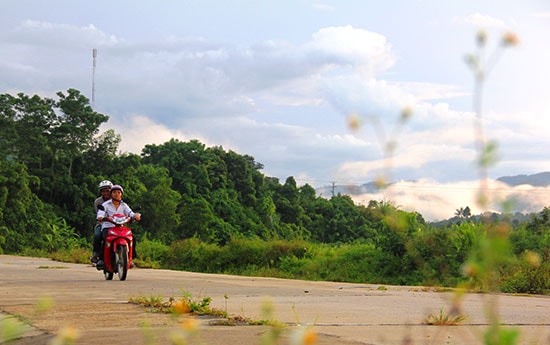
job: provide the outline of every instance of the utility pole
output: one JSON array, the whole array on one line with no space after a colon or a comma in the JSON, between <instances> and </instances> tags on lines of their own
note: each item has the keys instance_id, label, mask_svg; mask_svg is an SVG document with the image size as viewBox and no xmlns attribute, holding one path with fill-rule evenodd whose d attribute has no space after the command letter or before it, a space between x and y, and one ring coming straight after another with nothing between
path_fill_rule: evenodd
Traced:
<instances>
[{"instance_id":1,"label":"utility pole","mask_svg":"<svg viewBox=\"0 0 550 345\"><path fill-rule=\"evenodd\" d=\"M95 47L93 50L93 65L92 84L92 109L94 109L95 105L95 76L96 64L97 50Z\"/></svg>"},{"instance_id":2,"label":"utility pole","mask_svg":"<svg viewBox=\"0 0 550 345\"><path fill-rule=\"evenodd\" d=\"M335 183L337 182L333 181L331 183L331 187L332 197L336 196L335 195Z\"/></svg>"}]
</instances>

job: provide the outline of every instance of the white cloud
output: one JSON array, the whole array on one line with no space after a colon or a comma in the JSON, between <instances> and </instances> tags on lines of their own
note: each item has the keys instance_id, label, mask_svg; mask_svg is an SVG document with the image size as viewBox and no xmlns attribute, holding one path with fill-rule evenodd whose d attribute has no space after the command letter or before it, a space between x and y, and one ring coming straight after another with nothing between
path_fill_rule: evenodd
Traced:
<instances>
[{"instance_id":1,"label":"white cloud","mask_svg":"<svg viewBox=\"0 0 550 345\"><path fill-rule=\"evenodd\" d=\"M315 9L321 11L332 11L336 8L333 6L328 4L318 3L313 3L312 6Z\"/></svg>"},{"instance_id":2,"label":"white cloud","mask_svg":"<svg viewBox=\"0 0 550 345\"><path fill-rule=\"evenodd\" d=\"M457 89L457 85L440 85L432 83L422 82L401 82L397 84L402 91L403 92L408 93L412 95L417 99L421 101L430 101L434 100L447 99L459 97L470 96L470 93L465 92Z\"/></svg>"},{"instance_id":3,"label":"white cloud","mask_svg":"<svg viewBox=\"0 0 550 345\"><path fill-rule=\"evenodd\" d=\"M103 125L103 129L111 128L115 129L115 132L121 136L121 144L119 148L121 152L132 153L139 154L145 145L152 144L160 145L172 139L177 139L182 141L186 141L196 139L209 146L208 141L201 137L200 134L185 133L180 130L172 130L161 124L155 122L146 116L138 114L128 114L121 118L115 118L106 125Z\"/></svg>"},{"instance_id":4,"label":"white cloud","mask_svg":"<svg viewBox=\"0 0 550 345\"><path fill-rule=\"evenodd\" d=\"M21 43L31 44L32 46L43 45L53 48L60 48L64 50L68 47L77 48L89 48L91 42L104 46L111 46L122 42L114 35L109 35L102 31L92 24L84 26L78 26L66 24L61 24L44 21L28 20L24 20L14 31L14 35L9 37L15 38L12 43L22 44ZM43 37L49 37L49 40L42 40Z\"/></svg>"},{"instance_id":5,"label":"white cloud","mask_svg":"<svg viewBox=\"0 0 550 345\"><path fill-rule=\"evenodd\" d=\"M341 27L330 27L324 28L313 34L313 40L307 46L312 53L321 52L321 56L315 59L321 58L326 59L323 64L330 70L336 67L351 67L361 71L366 78L372 77L375 73L383 71L389 68L394 64L396 59L386 38L382 35L362 29L357 29L350 26L345 26Z\"/></svg>"},{"instance_id":6,"label":"white cloud","mask_svg":"<svg viewBox=\"0 0 550 345\"><path fill-rule=\"evenodd\" d=\"M532 16L536 17L545 18L550 18L550 11L540 11L542 12L537 12L532 14Z\"/></svg>"},{"instance_id":7,"label":"white cloud","mask_svg":"<svg viewBox=\"0 0 550 345\"><path fill-rule=\"evenodd\" d=\"M504 21L498 18L488 15L484 15L476 12L465 17L454 17L452 21L453 23L470 25L479 28L486 29L493 28L500 29L504 29L507 27Z\"/></svg>"},{"instance_id":8,"label":"white cloud","mask_svg":"<svg viewBox=\"0 0 550 345\"><path fill-rule=\"evenodd\" d=\"M402 181L394 184L376 194L365 194L351 196L357 204L368 204L368 200L386 200L391 201L402 209L410 212L417 211L428 221L444 220L452 217L458 208L469 206L473 215L480 214L487 211L496 212L519 212L524 213L539 212L550 203L550 187L538 187L526 186L510 187L505 184L495 180L489 180L489 190L483 193L492 201L490 207L480 207L477 201L479 186L479 181L468 181L449 183L441 183L429 180L418 180L420 181L408 182Z\"/></svg>"}]
</instances>

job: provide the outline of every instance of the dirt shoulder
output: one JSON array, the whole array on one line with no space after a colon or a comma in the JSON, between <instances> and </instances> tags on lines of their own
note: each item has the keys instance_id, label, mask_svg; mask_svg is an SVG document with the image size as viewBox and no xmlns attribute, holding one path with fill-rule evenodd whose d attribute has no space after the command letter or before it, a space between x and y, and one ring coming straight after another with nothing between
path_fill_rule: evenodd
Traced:
<instances>
[{"instance_id":1,"label":"dirt shoulder","mask_svg":"<svg viewBox=\"0 0 550 345\"><path fill-rule=\"evenodd\" d=\"M468 318L459 326L427 326L422 323L428 315L449 310L456 296L452 293L444 293L418 287L402 287L260 278L159 270L132 269L126 281L105 281L102 274L89 265L69 264L44 259L0 255L0 312L15 315L31 323L33 327L16 344L45 344L53 337L62 334L77 335L76 344L95 344L115 341L120 344L151 344L174 343L177 337L187 337L190 344L260 344L262 338L272 335L273 328L266 326L232 326L212 325L211 319L153 313L140 306L127 303L131 297L148 297L155 296L180 298L185 292L197 298L212 297L211 307L257 320L266 318L265 309L270 308L274 319L287 325L281 338L271 344L306 343L296 340L301 336L313 336L316 344L346 345L357 344L403 344L409 339L411 344L482 344L482 333L488 327L485 314L487 305L493 305L499 311L503 327L517 329L520 333L520 343L545 344L550 341L550 297L473 294L466 295L459 304L461 311ZM43 311L37 310L44 304L52 304Z\"/></svg>"}]
</instances>

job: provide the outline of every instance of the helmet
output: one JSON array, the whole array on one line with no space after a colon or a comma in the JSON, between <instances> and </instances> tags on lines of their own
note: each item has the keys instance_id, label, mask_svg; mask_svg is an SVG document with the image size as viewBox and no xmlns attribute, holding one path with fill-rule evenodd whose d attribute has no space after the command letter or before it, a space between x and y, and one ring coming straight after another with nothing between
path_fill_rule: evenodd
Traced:
<instances>
[{"instance_id":1,"label":"helmet","mask_svg":"<svg viewBox=\"0 0 550 345\"><path fill-rule=\"evenodd\" d=\"M110 189L113 185L111 181L107 180L104 180L100 182L98 188L99 186L99 191L103 190L104 189Z\"/></svg>"},{"instance_id":2,"label":"helmet","mask_svg":"<svg viewBox=\"0 0 550 345\"><path fill-rule=\"evenodd\" d=\"M111 193L115 190L120 190L123 195L124 192L122 186L118 185L113 185L111 188Z\"/></svg>"}]
</instances>

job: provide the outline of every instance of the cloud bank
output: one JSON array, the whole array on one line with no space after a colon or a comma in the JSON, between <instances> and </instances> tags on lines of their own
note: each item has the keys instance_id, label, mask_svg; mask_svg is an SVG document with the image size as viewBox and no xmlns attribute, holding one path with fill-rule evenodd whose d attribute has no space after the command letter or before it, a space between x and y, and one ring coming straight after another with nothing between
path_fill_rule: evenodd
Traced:
<instances>
[{"instance_id":1,"label":"cloud bank","mask_svg":"<svg viewBox=\"0 0 550 345\"><path fill-rule=\"evenodd\" d=\"M508 213L521 213L526 214L539 212L550 203L550 186L544 187L536 187L525 185L511 187L504 183L494 180L489 180L488 189L483 191L483 195L491 200L489 207L480 207L477 199L480 190L478 180L453 183L443 183L427 180L418 181L400 181L377 193L368 193L352 195L352 199L359 204L368 205L369 200L382 200L391 201L402 210L413 212L418 212L428 221L435 221L448 219L454 216L458 208L469 206L474 216L485 212Z\"/></svg>"}]
</instances>

